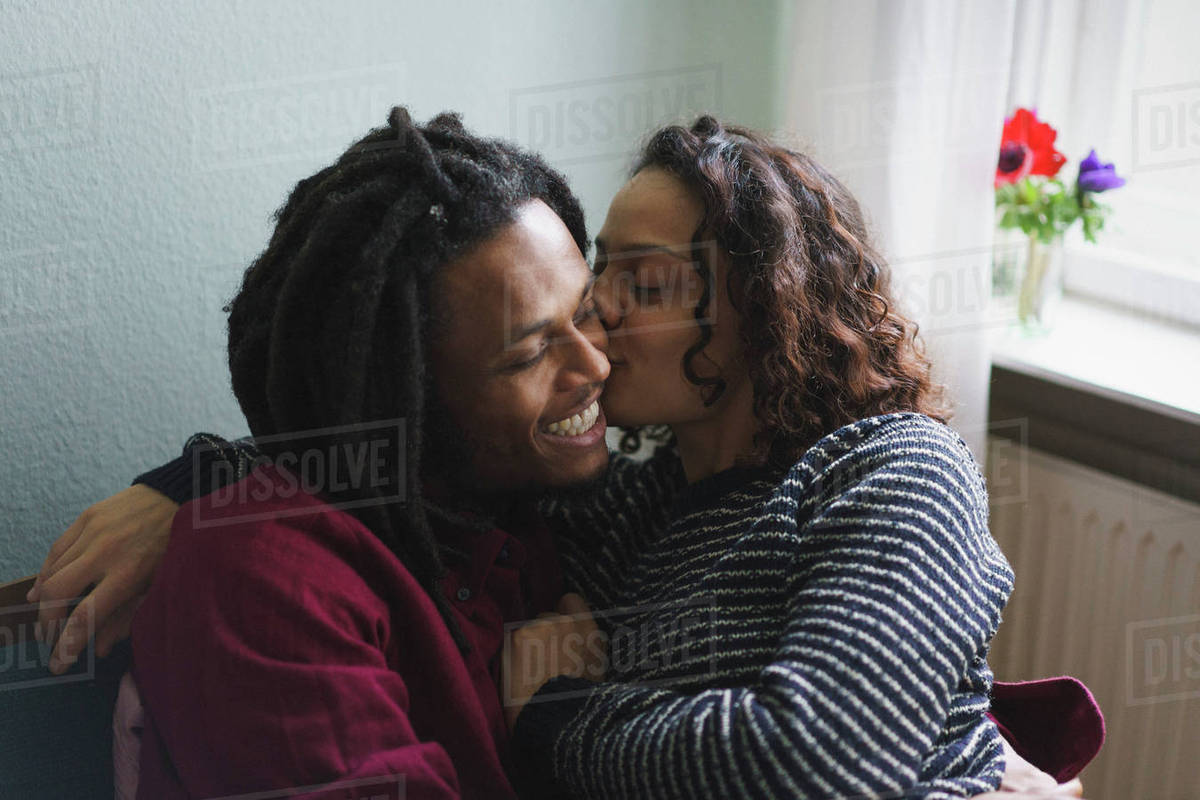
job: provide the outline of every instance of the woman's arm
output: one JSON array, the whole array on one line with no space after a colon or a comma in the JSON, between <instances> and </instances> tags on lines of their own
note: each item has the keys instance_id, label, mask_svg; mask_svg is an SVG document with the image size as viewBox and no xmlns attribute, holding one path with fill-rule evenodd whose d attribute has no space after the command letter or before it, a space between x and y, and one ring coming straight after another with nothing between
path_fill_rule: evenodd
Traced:
<instances>
[{"instance_id":1,"label":"woman's arm","mask_svg":"<svg viewBox=\"0 0 1200 800\"><path fill-rule=\"evenodd\" d=\"M166 546L173 517L181 504L241 479L250 471L258 454L250 437L229 442L211 434L199 433L190 437L178 458L136 477L132 486L86 508L52 546L26 599L39 603L39 624L35 631L62 631L48 665L53 672L62 672L76 660L91 631L95 633L95 652L103 658L116 643L128 636L132 617L154 574ZM87 592L64 623L71 601Z\"/></svg>"},{"instance_id":2,"label":"woman's arm","mask_svg":"<svg viewBox=\"0 0 1200 800\"><path fill-rule=\"evenodd\" d=\"M517 719L514 745L529 774L552 775L574 793L592 798L873 796L901 792L916 784L921 766L946 722L952 694L970 664L994 633L1012 576L979 566L997 555L986 529L986 496L977 474L963 467L961 454L937 443L902 438L884 459L866 469L848 459L807 481L822 496L797 536L802 548L786 632L770 662L749 685L690 693L612 684L594 688L568 677L549 681ZM993 780L979 780L978 792L996 787L999 770Z\"/></svg>"},{"instance_id":3,"label":"woman's arm","mask_svg":"<svg viewBox=\"0 0 1200 800\"><path fill-rule=\"evenodd\" d=\"M671 503L686 483L678 456L671 446L662 446L646 461L637 461L626 455L612 452L608 467L600 480L582 490L551 495L538 506L554 534L567 584L594 604L606 606L617 604L616 591L637 553L643 551L648 541L660 534L669 522Z\"/></svg>"},{"instance_id":4,"label":"woman's arm","mask_svg":"<svg viewBox=\"0 0 1200 800\"><path fill-rule=\"evenodd\" d=\"M214 434L196 433L187 440L179 457L136 477L132 483L148 485L180 505L240 480L249 474L260 454L252 437L248 436L230 442Z\"/></svg>"}]
</instances>

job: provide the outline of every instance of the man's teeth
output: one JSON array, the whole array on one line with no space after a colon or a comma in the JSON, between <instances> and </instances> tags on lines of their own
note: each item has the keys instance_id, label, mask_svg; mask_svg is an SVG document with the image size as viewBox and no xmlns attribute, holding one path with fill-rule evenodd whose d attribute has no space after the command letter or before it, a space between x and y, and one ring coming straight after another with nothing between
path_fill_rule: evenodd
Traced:
<instances>
[{"instance_id":1,"label":"man's teeth","mask_svg":"<svg viewBox=\"0 0 1200 800\"><path fill-rule=\"evenodd\" d=\"M546 427L546 432L560 436L578 436L588 431L594 426L599 414L598 400L594 402L580 413L569 418L552 423Z\"/></svg>"}]
</instances>

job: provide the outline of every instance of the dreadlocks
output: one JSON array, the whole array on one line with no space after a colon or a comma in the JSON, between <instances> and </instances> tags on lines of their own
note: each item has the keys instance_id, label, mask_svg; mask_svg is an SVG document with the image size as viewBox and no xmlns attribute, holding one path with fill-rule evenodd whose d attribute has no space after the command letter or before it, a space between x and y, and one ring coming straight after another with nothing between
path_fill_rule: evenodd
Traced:
<instances>
[{"instance_id":1,"label":"dreadlocks","mask_svg":"<svg viewBox=\"0 0 1200 800\"><path fill-rule=\"evenodd\" d=\"M588 246L582 211L563 178L540 158L501 140L480 138L465 130L457 113L442 113L424 126L414 123L405 107L392 108L386 125L375 129L350 147L334 164L299 182L274 216L276 227L267 247L246 270L240 290L225 309L229 316L228 354L233 388L254 437L277 441L260 447L270 457L287 448L279 442L290 433L334 428L325 440L331 445L355 440L354 427L403 418L406 451L385 462L391 487L403 486L405 503L382 502L380 489L351 481L328 481L327 500L343 505L395 553L433 599L461 649L468 646L437 583L445 572L422 499L422 469L434 462L424 450L425 435L436 409L429 358L431 336L438 333L433 309L439 268L513 222L521 204L540 198L560 216L583 253ZM319 447L324 476L336 474L330 447Z\"/></svg>"}]
</instances>

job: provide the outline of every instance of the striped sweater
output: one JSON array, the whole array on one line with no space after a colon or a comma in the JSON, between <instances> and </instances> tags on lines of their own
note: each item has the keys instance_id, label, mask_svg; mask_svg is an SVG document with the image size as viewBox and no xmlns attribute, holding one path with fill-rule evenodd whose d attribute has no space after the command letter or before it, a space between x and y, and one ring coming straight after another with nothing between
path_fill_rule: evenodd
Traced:
<instances>
[{"instance_id":1,"label":"striped sweater","mask_svg":"<svg viewBox=\"0 0 1200 800\"><path fill-rule=\"evenodd\" d=\"M550 503L543 509L556 528L567 579L588 599L612 638L607 683L560 676L548 682L523 710L514 731L514 749L521 774L531 790L591 798L879 797L942 798L968 796L998 788L1004 765L999 731L986 716L993 677L985 658L1013 585L1013 572L988 529L985 483L967 447L952 429L920 414L903 412L866 419L837 430L817 442L786 474L736 468L685 487L677 455L663 447L646 463L615 456L600 491L584 502Z\"/></svg>"}]
</instances>

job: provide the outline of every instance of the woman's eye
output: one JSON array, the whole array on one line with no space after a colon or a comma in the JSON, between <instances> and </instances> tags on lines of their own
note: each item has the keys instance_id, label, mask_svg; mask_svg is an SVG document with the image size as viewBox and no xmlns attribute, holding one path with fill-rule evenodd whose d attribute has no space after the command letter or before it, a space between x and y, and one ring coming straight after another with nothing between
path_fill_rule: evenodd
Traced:
<instances>
[{"instance_id":1,"label":"woman's eye","mask_svg":"<svg viewBox=\"0 0 1200 800\"><path fill-rule=\"evenodd\" d=\"M577 326L597 316L598 314L598 306L595 300L591 299L583 306L577 314L573 322Z\"/></svg>"},{"instance_id":2,"label":"woman's eye","mask_svg":"<svg viewBox=\"0 0 1200 800\"><path fill-rule=\"evenodd\" d=\"M645 287L634 285L633 289L639 301L645 303L655 302L661 297L662 291L659 287Z\"/></svg>"}]
</instances>

